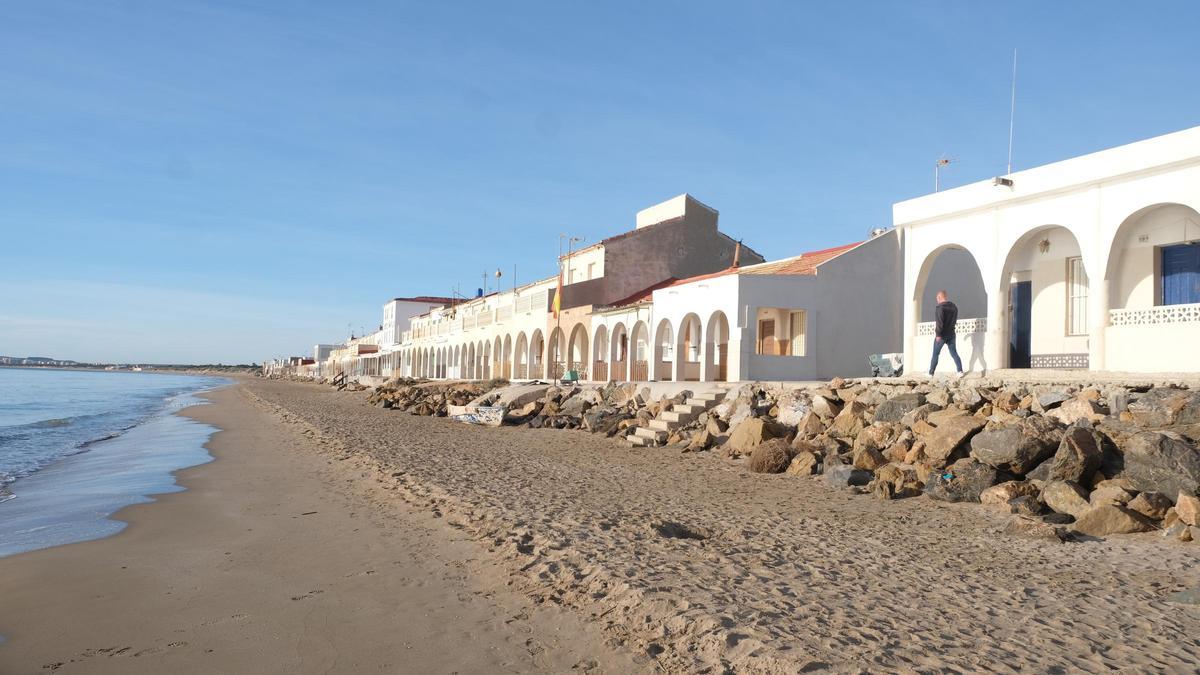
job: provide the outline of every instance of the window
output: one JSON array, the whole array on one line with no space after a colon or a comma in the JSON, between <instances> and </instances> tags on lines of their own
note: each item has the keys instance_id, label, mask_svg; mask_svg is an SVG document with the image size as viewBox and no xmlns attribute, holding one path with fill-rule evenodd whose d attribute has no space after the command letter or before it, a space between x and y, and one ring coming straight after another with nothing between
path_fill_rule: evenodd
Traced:
<instances>
[{"instance_id":1,"label":"window","mask_svg":"<svg viewBox=\"0 0 1200 675\"><path fill-rule=\"evenodd\" d=\"M758 323L758 336L757 353L761 355L774 355L778 354L777 342L775 339L775 321L772 319L760 319Z\"/></svg>"},{"instance_id":2,"label":"window","mask_svg":"<svg viewBox=\"0 0 1200 675\"><path fill-rule=\"evenodd\" d=\"M590 280L594 278L594 269L595 263L587 263L587 279Z\"/></svg>"},{"instance_id":3,"label":"window","mask_svg":"<svg viewBox=\"0 0 1200 675\"><path fill-rule=\"evenodd\" d=\"M1161 264L1162 286L1161 290L1162 304L1167 305L1200 303L1200 245L1190 244L1181 244L1161 248Z\"/></svg>"},{"instance_id":4,"label":"window","mask_svg":"<svg viewBox=\"0 0 1200 675\"><path fill-rule=\"evenodd\" d=\"M793 311L789 314L790 319L789 323L791 344L790 354L794 356L804 356L806 349L806 312L802 310L797 311Z\"/></svg>"},{"instance_id":5,"label":"window","mask_svg":"<svg viewBox=\"0 0 1200 675\"><path fill-rule=\"evenodd\" d=\"M1088 280L1081 257L1072 257L1067 259L1067 290L1068 294L1067 313L1067 335L1086 335L1088 331L1087 326L1087 314Z\"/></svg>"}]
</instances>

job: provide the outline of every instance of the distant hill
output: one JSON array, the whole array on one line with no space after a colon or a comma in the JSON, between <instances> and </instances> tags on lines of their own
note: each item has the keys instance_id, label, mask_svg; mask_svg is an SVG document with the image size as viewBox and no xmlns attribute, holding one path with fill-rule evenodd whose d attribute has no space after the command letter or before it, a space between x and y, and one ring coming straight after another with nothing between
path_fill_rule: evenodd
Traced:
<instances>
[{"instance_id":1,"label":"distant hill","mask_svg":"<svg viewBox=\"0 0 1200 675\"><path fill-rule=\"evenodd\" d=\"M61 360L48 357L31 356L27 357L18 357L0 356L0 365L42 366L59 367L70 367L83 365L78 362L69 360Z\"/></svg>"}]
</instances>

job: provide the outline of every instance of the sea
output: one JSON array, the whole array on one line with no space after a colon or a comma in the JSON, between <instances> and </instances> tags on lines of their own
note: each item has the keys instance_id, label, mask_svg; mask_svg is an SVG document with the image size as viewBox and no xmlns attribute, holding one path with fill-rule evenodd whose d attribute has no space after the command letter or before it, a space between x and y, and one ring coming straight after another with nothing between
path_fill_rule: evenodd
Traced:
<instances>
[{"instance_id":1,"label":"sea","mask_svg":"<svg viewBox=\"0 0 1200 675\"><path fill-rule=\"evenodd\" d=\"M197 394L230 384L227 378L124 371L81 371L46 369L0 368L0 557L53 546L111 536L126 526L112 515L125 506L153 501L152 496L182 490L172 472L212 460L204 445L216 428L172 413L185 407L206 403Z\"/></svg>"}]
</instances>

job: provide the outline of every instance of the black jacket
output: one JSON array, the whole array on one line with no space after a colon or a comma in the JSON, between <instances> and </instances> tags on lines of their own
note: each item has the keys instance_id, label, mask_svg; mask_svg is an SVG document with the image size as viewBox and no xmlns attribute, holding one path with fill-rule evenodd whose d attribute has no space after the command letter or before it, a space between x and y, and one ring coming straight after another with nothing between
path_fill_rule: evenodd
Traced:
<instances>
[{"instance_id":1,"label":"black jacket","mask_svg":"<svg viewBox=\"0 0 1200 675\"><path fill-rule=\"evenodd\" d=\"M937 305L935 313L935 336L941 338L945 341L948 338L953 339L955 334L955 330L958 313L958 308L953 302L947 301Z\"/></svg>"}]
</instances>

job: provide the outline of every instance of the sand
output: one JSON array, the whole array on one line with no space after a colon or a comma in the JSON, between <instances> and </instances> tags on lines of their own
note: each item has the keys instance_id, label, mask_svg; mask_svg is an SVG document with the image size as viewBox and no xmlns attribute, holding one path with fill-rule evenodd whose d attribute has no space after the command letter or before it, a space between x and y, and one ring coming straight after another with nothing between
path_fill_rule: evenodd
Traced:
<instances>
[{"instance_id":1,"label":"sand","mask_svg":"<svg viewBox=\"0 0 1200 675\"><path fill-rule=\"evenodd\" d=\"M208 444L217 461L179 473L188 490L118 512L131 525L117 536L0 559L0 636L0 673L153 673L562 672L619 672L644 668L606 644L601 633L561 608L541 606L509 588L506 572L484 559L485 549L428 512L415 510L401 500L379 497L381 490L299 431L257 408L242 388L234 387L210 395L215 404L190 408L185 414L223 429Z\"/></svg>"},{"instance_id":2,"label":"sand","mask_svg":"<svg viewBox=\"0 0 1200 675\"><path fill-rule=\"evenodd\" d=\"M6 606L0 628L13 641L0 650L0 670L61 662L80 671L267 672L476 672L589 669L610 672L1014 672L1191 671L1200 660L1200 606L1167 602L1169 593L1200 586L1195 548L1140 534L1072 545L1022 539L1002 534L1005 518L976 505L945 505L922 498L887 503L827 487L820 479L755 475L713 453L690 455L666 448L630 450L584 432L475 427L366 406L364 393L341 393L313 384L252 380L223 397L232 405L197 408L193 415L227 429L212 440L217 462L183 473L189 491L125 512L134 526L112 539L0 560Z\"/></svg>"}]
</instances>

